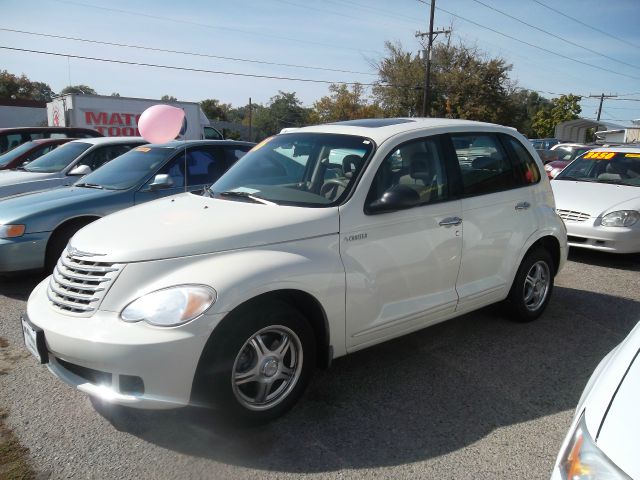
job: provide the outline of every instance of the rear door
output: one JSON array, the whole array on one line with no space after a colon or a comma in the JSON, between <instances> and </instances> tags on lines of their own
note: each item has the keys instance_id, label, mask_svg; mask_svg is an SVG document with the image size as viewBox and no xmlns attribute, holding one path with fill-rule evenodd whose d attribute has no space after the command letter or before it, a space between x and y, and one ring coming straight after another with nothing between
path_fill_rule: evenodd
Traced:
<instances>
[{"instance_id":1,"label":"rear door","mask_svg":"<svg viewBox=\"0 0 640 480\"><path fill-rule=\"evenodd\" d=\"M525 241L539 228L535 213L534 184L540 181L540 174L534 161L518 140L509 135L493 133L465 133L450 134L452 148L456 154L463 194L462 201L463 236L462 259L456 286L459 297L458 311L472 310L505 298L510 288L511 281Z\"/></svg>"}]
</instances>

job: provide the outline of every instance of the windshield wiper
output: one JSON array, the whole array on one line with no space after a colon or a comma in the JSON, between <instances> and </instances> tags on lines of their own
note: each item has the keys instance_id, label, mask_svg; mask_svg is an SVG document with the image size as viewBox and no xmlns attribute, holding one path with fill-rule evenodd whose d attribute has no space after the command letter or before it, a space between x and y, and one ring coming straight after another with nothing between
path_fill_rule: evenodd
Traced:
<instances>
[{"instance_id":1,"label":"windshield wiper","mask_svg":"<svg viewBox=\"0 0 640 480\"><path fill-rule=\"evenodd\" d=\"M100 189L104 189L104 187L98 184L88 183L79 183L74 185L77 187L82 187Z\"/></svg>"},{"instance_id":2,"label":"windshield wiper","mask_svg":"<svg viewBox=\"0 0 640 480\"><path fill-rule=\"evenodd\" d=\"M243 191L225 191L218 194L221 196L226 197L230 197L245 198L250 200L254 202L254 203L258 203L266 205L278 205L274 202L272 202L262 198Z\"/></svg>"}]
</instances>

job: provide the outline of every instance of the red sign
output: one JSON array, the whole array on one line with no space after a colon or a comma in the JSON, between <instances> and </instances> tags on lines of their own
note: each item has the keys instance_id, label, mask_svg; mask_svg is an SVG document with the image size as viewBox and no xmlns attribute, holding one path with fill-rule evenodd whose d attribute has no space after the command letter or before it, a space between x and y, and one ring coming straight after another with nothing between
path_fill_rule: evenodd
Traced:
<instances>
[{"instance_id":1,"label":"red sign","mask_svg":"<svg viewBox=\"0 0 640 480\"><path fill-rule=\"evenodd\" d=\"M85 111L85 121L87 125L91 126L104 135L109 136L141 136L137 128L137 123L141 114L117 112L107 112Z\"/></svg>"}]
</instances>

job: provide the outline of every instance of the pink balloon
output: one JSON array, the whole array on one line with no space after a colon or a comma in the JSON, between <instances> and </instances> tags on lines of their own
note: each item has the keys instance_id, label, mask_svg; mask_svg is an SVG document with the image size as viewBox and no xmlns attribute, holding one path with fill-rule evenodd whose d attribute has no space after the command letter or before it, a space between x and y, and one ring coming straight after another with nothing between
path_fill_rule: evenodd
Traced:
<instances>
[{"instance_id":1,"label":"pink balloon","mask_svg":"<svg viewBox=\"0 0 640 480\"><path fill-rule=\"evenodd\" d=\"M150 143L164 143L175 139L178 135L182 127L184 116L184 112L182 109L167 105L159 104L147 108L141 115L138 121L138 129L142 137Z\"/></svg>"}]
</instances>

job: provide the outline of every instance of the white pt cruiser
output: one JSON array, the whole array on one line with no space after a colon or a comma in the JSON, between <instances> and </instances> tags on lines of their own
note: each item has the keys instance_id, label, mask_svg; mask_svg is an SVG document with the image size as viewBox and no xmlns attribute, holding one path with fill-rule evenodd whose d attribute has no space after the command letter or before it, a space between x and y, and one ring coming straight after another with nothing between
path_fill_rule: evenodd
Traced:
<instances>
[{"instance_id":1,"label":"white pt cruiser","mask_svg":"<svg viewBox=\"0 0 640 480\"><path fill-rule=\"evenodd\" d=\"M544 311L552 292L554 277L567 259L566 230L555 212L553 194L539 158L526 140L513 129L472 121L409 118L360 120L302 128L266 139L238 162L204 195L185 193L121 211L90 224L74 235L52 275L34 289L22 320L27 348L58 377L86 393L120 405L156 409L211 402L231 415L261 421L281 415L300 397L315 367L328 366L332 359L506 299L515 320L532 321Z\"/></svg>"}]
</instances>

